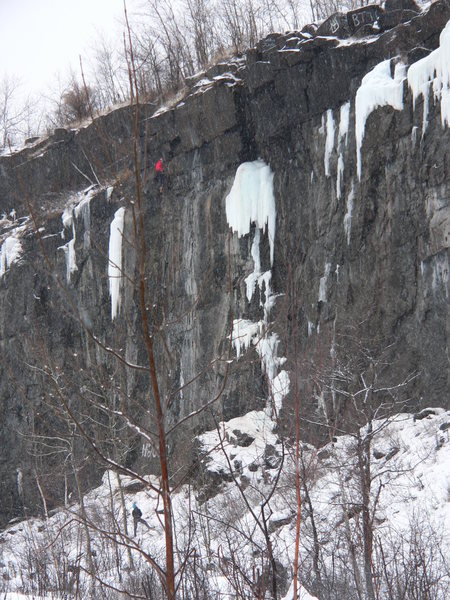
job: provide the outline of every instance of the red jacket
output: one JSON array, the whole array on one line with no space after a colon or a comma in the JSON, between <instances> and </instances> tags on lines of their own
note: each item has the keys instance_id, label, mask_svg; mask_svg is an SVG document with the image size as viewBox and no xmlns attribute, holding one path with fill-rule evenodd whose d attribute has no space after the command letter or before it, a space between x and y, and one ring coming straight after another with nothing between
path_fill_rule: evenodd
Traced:
<instances>
[{"instance_id":1,"label":"red jacket","mask_svg":"<svg viewBox=\"0 0 450 600\"><path fill-rule=\"evenodd\" d=\"M158 173L163 173L164 171L163 163L161 159L159 159L156 164L155 167L155 171Z\"/></svg>"}]
</instances>

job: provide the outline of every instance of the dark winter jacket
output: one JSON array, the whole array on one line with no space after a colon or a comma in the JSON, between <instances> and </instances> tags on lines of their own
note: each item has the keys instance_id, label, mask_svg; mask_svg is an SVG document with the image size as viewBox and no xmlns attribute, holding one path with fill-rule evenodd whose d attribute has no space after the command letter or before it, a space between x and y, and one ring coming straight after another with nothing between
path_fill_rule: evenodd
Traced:
<instances>
[{"instance_id":1,"label":"dark winter jacket","mask_svg":"<svg viewBox=\"0 0 450 600\"><path fill-rule=\"evenodd\" d=\"M139 520L142 516L142 513L140 509L136 506L133 508L132 515L135 520Z\"/></svg>"}]
</instances>

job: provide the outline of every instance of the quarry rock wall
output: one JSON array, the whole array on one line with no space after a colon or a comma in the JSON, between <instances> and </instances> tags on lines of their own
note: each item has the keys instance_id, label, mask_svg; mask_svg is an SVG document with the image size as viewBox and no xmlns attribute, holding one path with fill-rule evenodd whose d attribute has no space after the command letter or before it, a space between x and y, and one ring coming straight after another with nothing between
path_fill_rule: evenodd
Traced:
<instances>
[{"instance_id":1,"label":"quarry rock wall","mask_svg":"<svg viewBox=\"0 0 450 600\"><path fill-rule=\"evenodd\" d=\"M100 474L93 460L100 443L110 459L156 469L154 423L137 279L142 252L133 235L141 205L146 245L145 269L146 293L174 467L186 472L196 457L191 438L207 426L269 404L288 417L294 394L300 393L303 416L317 422L326 404L345 421L346 403L336 403L308 384L312 371L330 366L339 340L351 330L391 351L381 379L385 382L411 381L401 400L414 410L429 405L448 406L448 268L450 179L449 40L450 2L441 0L422 13L408 14L380 32L372 23L357 36L340 38L322 30L270 36L245 55L216 66L190 82L183 96L155 112L152 106L118 109L82 130L58 130L53 136L0 159L1 248L0 281L0 440L1 522L37 507L43 494L51 508L74 486L74 469L89 486ZM162 154L166 169L166 184L161 195L153 179L153 165ZM126 431L114 429L112 414L133 414L134 425ZM72 407L94 445L74 433L68 416ZM319 428L305 424L304 436L317 444L322 439ZM139 146L138 163L133 158L133 141ZM136 115L140 125L134 138Z\"/></svg>"}]
</instances>

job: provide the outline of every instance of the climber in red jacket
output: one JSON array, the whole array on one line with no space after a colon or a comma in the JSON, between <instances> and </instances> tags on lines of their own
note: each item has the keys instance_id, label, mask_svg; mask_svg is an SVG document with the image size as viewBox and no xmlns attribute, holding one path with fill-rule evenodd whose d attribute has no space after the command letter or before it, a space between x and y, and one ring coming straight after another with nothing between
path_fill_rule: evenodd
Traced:
<instances>
[{"instance_id":1,"label":"climber in red jacket","mask_svg":"<svg viewBox=\"0 0 450 600\"><path fill-rule=\"evenodd\" d=\"M165 181L165 175L164 170L163 159L164 158L160 157L155 166L155 176L156 182L159 187L160 194L161 193L163 192L163 188Z\"/></svg>"}]
</instances>

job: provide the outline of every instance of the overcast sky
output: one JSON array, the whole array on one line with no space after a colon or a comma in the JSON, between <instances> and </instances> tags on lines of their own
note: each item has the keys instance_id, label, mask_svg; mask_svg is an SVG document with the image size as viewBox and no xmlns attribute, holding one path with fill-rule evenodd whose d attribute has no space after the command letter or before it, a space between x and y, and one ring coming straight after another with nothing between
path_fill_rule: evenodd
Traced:
<instances>
[{"instance_id":1,"label":"overcast sky","mask_svg":"<svg viewBox=\"0 0 450 600\"><path fill-rule=\"evenodd\" d=\"M123 0L0 0L0 80L6 72L20 79L25 89L31 92L40 92L56 81L58 71L64 76L71 67L79 73L79 54L87 59L90 49L100 34L119 41L123 30ZM138 4L138 0L127 0L127 7L130 13Z\"/></svg>"}]
</instances>

